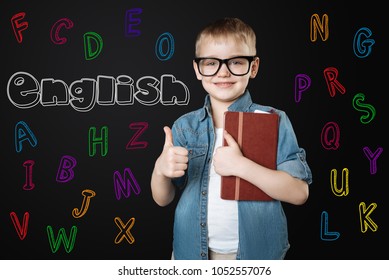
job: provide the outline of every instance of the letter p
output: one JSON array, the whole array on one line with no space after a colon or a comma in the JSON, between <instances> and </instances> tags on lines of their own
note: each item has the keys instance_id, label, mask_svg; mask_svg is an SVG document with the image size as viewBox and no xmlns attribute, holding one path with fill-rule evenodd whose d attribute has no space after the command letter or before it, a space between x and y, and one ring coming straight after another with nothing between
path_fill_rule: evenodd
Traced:
<instances>
[{"instance_id":1,"label":"letter p","mask_svg":"<svg viewBox=\"0 0 389 280\"><path fill-rule=\"evenodd\" d=\"M295 102L297 103L301 101L302 96L302 92L303 92L309 88L311 84L311 80L310 77L304 74L297 74L295 78Z\"/></svg>"}]
</instances>

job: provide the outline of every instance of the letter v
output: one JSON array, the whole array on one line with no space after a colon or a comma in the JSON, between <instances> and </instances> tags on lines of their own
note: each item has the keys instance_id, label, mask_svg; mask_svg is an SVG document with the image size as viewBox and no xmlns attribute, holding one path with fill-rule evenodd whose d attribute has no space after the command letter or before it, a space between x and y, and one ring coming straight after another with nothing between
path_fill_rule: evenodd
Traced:
<instances>
[{"instance_id":1,"label":"letter v","mask_svg":"<svg viewBox=\"0 0 389 280\"><path fill-rule=\"evenodd\" d=\"M19 219L16 214L15 212L11 212L10 215L12 221L18 235L21 240L24 240L27 234L28 225L29 217L29 213L27 212L25 212L23 218L23 222L21 226Z\"/></svg>"}]
</instances>

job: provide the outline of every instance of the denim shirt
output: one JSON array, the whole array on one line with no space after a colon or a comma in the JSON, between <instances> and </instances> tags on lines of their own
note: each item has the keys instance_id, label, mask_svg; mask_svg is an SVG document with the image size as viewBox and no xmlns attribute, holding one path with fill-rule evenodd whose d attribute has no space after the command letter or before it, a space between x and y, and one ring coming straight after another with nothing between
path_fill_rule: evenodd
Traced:
<instances>
[{"instance_id":1,"label":"denim shirt","mask_svg":"<svg viewBox=\"0 0 389 280\"><path fill-rule=\"evenodd\" d=\"M180 178L173 179L173 183L178 189L180 197L175 211L173 233L173 251L175 260L208 260L207 210L210 166L215 142L215 135L211 111L209 95L206 95L204 107L183 115L175 121L172 127L174 145L185 147L189 153L189 160L187 172ZM290 246L288 238L287 220L280 200L272 201L238 201L239 241L237 259L268 260L283 259ZM311 171L306 161L305 150L299 147L295 134L290 121L285 112L274 108L253 103L249 93L247 89L244 94L229 107L229 111L253 112L255 109L279 114L279 133L277 163L277 169L284 171L311 184L312 180Z\"/></svg>"}]
</instances>

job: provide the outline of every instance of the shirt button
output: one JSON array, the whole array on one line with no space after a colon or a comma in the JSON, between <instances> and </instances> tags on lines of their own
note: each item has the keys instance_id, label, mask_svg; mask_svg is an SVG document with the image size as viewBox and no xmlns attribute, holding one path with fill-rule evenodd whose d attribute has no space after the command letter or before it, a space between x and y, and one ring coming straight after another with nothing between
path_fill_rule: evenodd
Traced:
<instances>
[{"instance_id":1,"label":"shirt button","mask_svg":"<svg viewBox=\"0 0 389 280\"><path fill-rule=\"evenodd\" d=\"M206 253L202 252L201 255L202 257L206 256Z\"/></svg>"},{"instance_id":2,"label":"shirt button","mask_svg":"<svg viewBox=\"0 0 389 280\"><path fill-rule=\"evenodd\" d=\"M206 191L202 191L202 195L205 196L206 195Z\"/></svg>"},{"instance_id":3,"label":"shirt button","mask_svg":"<svg viewBox=\"0 0 389 280\"><path fill-rule=\"evenodd\" d=\"M201 227L205 227L206 225L206 223L201 223L201 225L200 223Z\"/></svg>"}]
</instances>

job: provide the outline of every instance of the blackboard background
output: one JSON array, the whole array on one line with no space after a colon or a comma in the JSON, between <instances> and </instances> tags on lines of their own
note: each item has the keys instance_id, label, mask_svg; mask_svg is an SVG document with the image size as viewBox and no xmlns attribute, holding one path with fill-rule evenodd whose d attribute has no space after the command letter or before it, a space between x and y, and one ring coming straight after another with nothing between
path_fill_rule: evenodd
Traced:
<instances>
[{"instance_id":1,"label":"blackboard background","mask_svg":"<svg viewBox=\"0 0 389 280\"><path fill-rule=\"evenodd\" d=\"M0 152L2 185L0 189L0 259L170 259L174 203L162 209L154 203L151 197L149 182L154 162L161 150L164 138L162 127L171 124L178 116L203 105L204 92L195 77L192 67L195 35L203 25L219 17L230 16L239 17L251 24L258 34L257 47L261 62L259 76L248 85L255 102L272 105L286 111L291 119L301 146L305 148L314 179L308 202L302 206L284 205L288 218L291 247L286 259L374 259L385 258L385 254L377 254L387 242L388 230L385 215L388 211L384 171L385 151L377 160L377 174L370 174L369 162L362 150L366 145L373 152L387 142L384 123L384 106L386 91L387 61L383 13L379 5L355 6L338 1L274 1L256 2L243 0L231 5L224 1L79 1L7 1L0 3L0 47L1 65L0 88L1 123ZM136 102L130 106L96 106L87 113L76 112L71 106L53 107L36 106L30 109L18 109L7 99L7 84L10 77L19 70L30 73L39 81L45 78L61 79L68 84L83 78L95 78L99 75L117 76L126 74L136 80L144 76L159 77L164 74L171 74L187 85L190 91L190 103L185 106L143 105ZM125 168L130 168L141 188L141 194L116 200L112 177L115 171L123 172ZM108 155L88 157L88 131L91 126L99 129L105 125L109 130ZM62 245L55 254L50 249L46 228L50 224L56 236L60 228L64 228L68 236L72 225L78 228L75 246L68 254ZM375 42L371 54L365 58L357 58L353 52L353 37L362 26L372 30ZM329 15L329 37L327 41L309 41L310 19L313 14ZM39 144L34 148L24 142L22 153L15 152L14 127L20 121L26 122L37 138ZM104 46L99 56L92 60L84 60L83 33L94 31L103 38ZM322 128L328 122L336 122L340 128L340 147L336 150L323 149L320 139ZM339 185L342 168L348 168L350 193L344 197L336 197L330 189L330 171L337 168ZM158 36L168 31L174 36L175 48L170 60L162 61L155 56L155 44ZM132 38L124 37L124 13L131 8L141 8L140 36ZM367 125L358 121L362 114L352 107L352 98L359 92L365 93L366 101L376 109L376 117ZM74 179L67 183L56 183L56 176L60 161L65 154L77 159ZM75 26L62 34L69 40L65 45L54 45L50 39L50 29L59 18L70 18ZM378 231L361 232L358 205L363 202L368 206L374 202L378 206L370 216L378 226ZM132 122L146 122L150 125L139 140L147 141L148 145L145 149L126 150L126 146L135 132L128 127ZM323 73L327 67L336 67L339 72L338 79L346 89L346 94L329 95ZM115 245L114 240L120 231L113 221L117 216L125 223L134 216L136 220L131 232L135 239L133 245L125 241ZM23 33L23 43L17 43L10 22L11 16L23 11L30 26ZM313 81L299 103L294 102L294 80L296 75L304 73ZM22 224L24 212L30 212L27 236L22 241L18 236L10 218L10 212L15 212ZM71 215L72 210L81 206L83 189L90 189L96 192L84 217L77 219ZM322 211L329 213L329 231L340 232L338 240L324 241L319 237ZM22 189L26 172L23 162L34 159L33 178L35 189L28 191Z\"/></svg>"}]
</instances>

